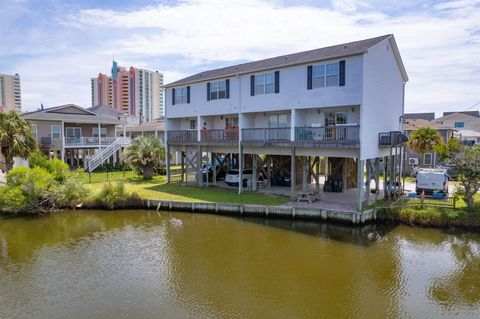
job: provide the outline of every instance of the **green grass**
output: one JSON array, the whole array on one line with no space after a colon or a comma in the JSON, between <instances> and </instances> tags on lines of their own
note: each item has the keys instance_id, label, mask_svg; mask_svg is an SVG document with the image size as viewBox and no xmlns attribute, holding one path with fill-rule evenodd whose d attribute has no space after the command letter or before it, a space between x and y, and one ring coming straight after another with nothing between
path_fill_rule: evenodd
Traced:
<instances>
[{"instance_id":1,"label":"green grass","mask_svg":"<svg viewBox=\"0 0 480 319\"><path fill-rule=\"evenodd\" d=\"M131 181L136 180L141 178L133 171L126 171L124 172L120 171L114 172L101 172L89 173L85 172L81 174L82 181L85 183L102 183L108 181L122 181L120 180Z\"/></svg>"},{"instance_id":2,"label":"green grass","mask_svg":"<svg viewBox=\"0 0 480 319\"><path fill-rule=\"evenodd\" d=\"M187 186L176 184L166 184L166 176L158 176L149 181L144 181L140 179L130 179L125 181L125 187L128 192L134 192L144 199L170 200L192 202L196 201L203 202L217 202L226 203L247 204L280 205L285 203L289 200L286 197L276 196L254 192L246 191L239 195L236 191L236 188L228 189L212 186L207 187ZM103 184L99 182L86 185L91 191L93 195L99 192Z\"/></svg>"}]
</instances>

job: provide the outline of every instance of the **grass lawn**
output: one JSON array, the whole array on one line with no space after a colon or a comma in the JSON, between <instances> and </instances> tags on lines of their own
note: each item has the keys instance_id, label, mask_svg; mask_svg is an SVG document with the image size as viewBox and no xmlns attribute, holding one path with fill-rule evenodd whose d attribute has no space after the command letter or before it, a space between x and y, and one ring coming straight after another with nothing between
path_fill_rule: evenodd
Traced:
<instances>
[{"instance_id":1,"label":"grass lawn","mask_svg":"<svg viewBox=\"0 0 480 319\"><path fill-rule=\"evenodd\" d=\"M280 205L289 201L287 197L275 196L256 192L244 191L241 195L237 194L236 188L228 189L212 186L206 187L186 186L178 184L166 184L166 176L158 176L148 182L137 178L130 178L125 181L125 187L128 192L136 192L142 199L149 199L168 200L192 202L194 201L209 202L215 202L245 204ZM93 194L97 193L103 185L102 181L97 183L85 184L91 190Z\"/></svg>"}]
</instances>

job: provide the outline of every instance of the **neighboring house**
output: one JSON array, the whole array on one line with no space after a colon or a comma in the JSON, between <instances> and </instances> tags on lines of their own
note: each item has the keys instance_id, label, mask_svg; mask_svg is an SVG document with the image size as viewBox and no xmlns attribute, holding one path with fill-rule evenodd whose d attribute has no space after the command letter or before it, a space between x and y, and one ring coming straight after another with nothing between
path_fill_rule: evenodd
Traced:
<instances>
[{"instance_id":1,"label":"neighboring house","mask_svg":"<svg viewBox=\"0 0 480 319\"><path fill-rule=\"evenodd\" d=\"M154 122L144 123L137 125L132 125L130 124L126 126L126 136L133 139L137 137L144 136L154 136L160 138L164 143L165 129L165 121L160 121L158 122ZM116 134L121 135L124 134L120 131Z\"/></svg>"},{"instance_id":2,"label":"neighboring house","mask_svg":"<svg viewBox=\"0 0 480 319\"><path fill-rule=\"evenodd\" d=\"M445 112L443 116L434 120L438 124L452 127L456 129L456 135L463 141L470 141L470 143L475 144L480 143L480 116L478 111L470 111L468 112Z\"/></svg>"},{"instance_id":3,"label":"neighboring house","mask_svg":"<svg viewBox=\"0 0 480 319\"><path fill-rule=\"evenodd\" d=\"M431 121L435 119L435 113L433 112L429 113L406 113L404 114L404 118L405 120L412 119L421 119L429 121Z\"/></svg>"},{"instance_id":4,"label":"neighboring house","mask_svg":"<svg viewBox=\"0 0 480 319\"><path fill-rule=\"evenodd\" d=\"M199 171L201 166L201 159L205 153L216 166L215 157L235 156L239 167L252 168L254 177L253 189L256 184L257 169L288 178L292 196L297 192L297 184L304 186L309 183L313 168L306 165L325 161L328 176L342 182L343 189L357 189L357 207L360 208L367 192L364 188L364 171L367 163L378 163L390 154L390 147L394 140L390 131L401 132L404 106L404 88L408 78L393 35L379 37L247 63L202 72L166 85L166 110L167 150L181 152L190 168L195 162ZM266 155L271 160L265 160L258 155ZM270 181L275 181L274 176L268 176ZM239 182L239 193L244 186ZM314 173L316 181L319 174Z\"/></svg>"},{"instance_id":5,"label":"neighboring house","mask_svg":"<svg viewBox=\"0 0 480 319\"><path fill-rule=\"evenodd\" d=\"M24 118L30 122L40 150L51 157L60 158L72 167L84 167L91 171L96 167L106 161L114 162L118 161L123 147L129 143L129 139L117 138L116 126L120 125L125 129L127 124L119 119L121 115L112 113L104 107L96 107L89 110L73 104L59 106L22 114Z\"/></svg>"},{"instance_id":6,"label":"neighboring house","mask_svg":"<svg viewBox=\"0 0 480 319\"><path fill-rule=\"evenodd\" d=\"M405 173L411 173L415 167L435 167L441 164L435 151L425 153L424 155L411 151L407 146L406 151L404 170ZM427 127L432 128L438 130L442 138L446 142L454 135L455 129L449 126L437 123L423 119L406 119L403 126L405 134L408 136L414 131L418 130L418 129Z\"/></svg>"}]
</instances>

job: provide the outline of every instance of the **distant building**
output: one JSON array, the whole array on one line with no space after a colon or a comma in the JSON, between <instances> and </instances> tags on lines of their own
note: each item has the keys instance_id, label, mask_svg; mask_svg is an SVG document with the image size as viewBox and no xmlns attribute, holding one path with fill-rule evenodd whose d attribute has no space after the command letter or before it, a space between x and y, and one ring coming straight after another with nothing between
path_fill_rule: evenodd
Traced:
<instances>
[{"instance_id":1,"label":"distant building","mask_svg":"<svg viewBox=\"0 0 480 319\"><path fill-rule=\"evenodd\" d=\"M5 111L9 111L13 110L21 113L21 95L20 76L17 74L14 75L0 74L0 112Z\"/></svg>"},{"instance_id":2,"label":"distant building","mask_svg":"<svg viewBox=\"0 0 480 319\"><path fill-rule=\"evenodd\" d=\"M91 78L92 106L102 105L111 107L120 112L125 112L135 117L137 123L146 122L151 122L164 116L163 78L163 74L157 71L153 71L131 67L128 69L118 66L114 60L113 63L110 77L101 73L95 78Z\"/></svg>"},{"instance_id":3,"label":"distant building","mask_svg":"<svg viewBox=\"0 0 480 319\"><path fill-rule=\"evenodd\" d=\"M469 112L446 112L443 114L448 114L434 120L438 124L452 127L456 129L459 138L464 141L469 141L474 144L480 143L480 116L478 115L479 111L473 111Z\"/></svg>"},{"instance_id":4,"label":"distant building","mask_svg":"<svg viewBox=\"0 0 480 319\"><path fill-rule=\"evenodd\" d=\"M429 121L431 121L435 119L435 113L433 112L429 113L406 113L404 114L404 118L405 120L410 119L421 119Z\"/></svg>"}]
</instances>

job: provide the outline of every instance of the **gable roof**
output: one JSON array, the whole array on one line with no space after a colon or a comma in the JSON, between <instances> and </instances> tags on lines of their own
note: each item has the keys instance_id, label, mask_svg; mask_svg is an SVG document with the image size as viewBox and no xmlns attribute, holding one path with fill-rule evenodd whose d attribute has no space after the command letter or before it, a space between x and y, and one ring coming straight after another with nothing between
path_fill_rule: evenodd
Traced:
<instances>
[{"instance_id":1,"label":"gable roof","mask_svg":"<svg viewBox=\"0 0 480 319\"><path fill-rule=\"evenodd\" d=\"M437 123L442 121L449 120L459 119L476 121L480 121L480 117L474 116L476 115L471 115L464 112L454 112L436 119L435 120Z\"/></svg>"},{"instance_id":2,"label":"gable roof","mask_svg":"<svg viewBox=\"0 0 480 319\"><path fill-rule=\"evenodd\" d=\"M373 38L357 41L301 52L274 57L257 61L240 64L206 71L175 81L164 86L165 88L197 82L219 78L241 74L250 73L282 67L291 66L299 64L307 63L336 58L351 56L366 53L370 48L387 39L391 39L392 48L404 80L408 81L403 63L399 59L398 49L395 43L393 35L389 34Z\"/></svg>"},{"instance_id":3,"label":"gable roof","mask_svg":"<svg viewBox=\"0 0 480 319\"><path fill-rule=\"evenodd\" d=\"M124 122L110 116L101 115L79 106L74 104L68 104L31 112L23 113L21 116L27 120L63 121L65 122L82 123L90 123L97 124L95 123L112 124L123 124ZM76 110L76 112L69 112L67 111L72 108Z\"/></svg>"},{"instance_id":4,"label":"gable roof","mask_svg":"<svg viewBox=\"0 0 480 319\"><path fill-rule=\"evenodd\" d=\"M406 131L412 131L427 127L440 130L450 130L455 131L455 129L450 126L444 125L427 120L423 119L405 119L403 125L403 129Z\"/></svg>"},{"instance_id":5,"label":"gable roof","mask_svg":"<svg viewBox=\"0 0 480 319\"><path fill-rule=\"evenodd\" d=\"M98 115L100 115L112 117L117 119L124 115L128 113L129 112L121 112L112 108L113 107L98 105L97 106L91 107L87 109L87 110L92 112Z\"/></svg>"},{"instance_id":6,"label":"gable roof","mask_svg":"<svg viewBox=\"0 0 480 319\"><path fill-rule=\"evenodd\" d=\"M461 111L457 112L443 112L443 115L444 117L450 115L458 113L459 114L469 115L471 116L480 117L480 112L478 111Z\"/></svg>"},{"instance_id":7,"label":"gable roof","mask_svg":"<svg viewBox=\"0 0 480 319\"><path fill-rule=\"evenodd\" d=\"M422 119L430 121L435 119L435 113L433 112L429 113L405 113L404 115L404 119Z\"/></svg>"}]
</instances>

